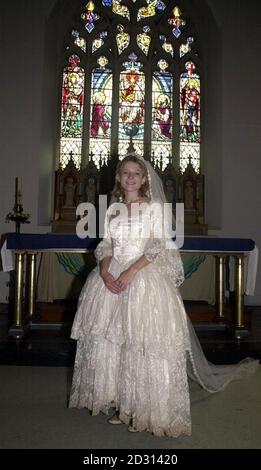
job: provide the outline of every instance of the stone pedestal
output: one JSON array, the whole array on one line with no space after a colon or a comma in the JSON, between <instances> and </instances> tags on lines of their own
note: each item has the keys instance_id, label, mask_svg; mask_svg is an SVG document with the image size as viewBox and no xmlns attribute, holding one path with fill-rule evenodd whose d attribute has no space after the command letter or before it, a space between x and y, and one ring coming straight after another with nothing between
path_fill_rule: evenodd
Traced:
<instances>
[{"instance_id":1,"label":"stone pedestal","mask_svg":"<svg viewBox=\"0 0 261 470\"><path fill-rule=\"evenodd\" d=\"M76 217L76 207L68 207L64 206L61 210L61 218L58 220L54 220L52 223L52 232L55 233L75 233L76 231L76 226L77 222Z\"/></svg>"}]
</instances>

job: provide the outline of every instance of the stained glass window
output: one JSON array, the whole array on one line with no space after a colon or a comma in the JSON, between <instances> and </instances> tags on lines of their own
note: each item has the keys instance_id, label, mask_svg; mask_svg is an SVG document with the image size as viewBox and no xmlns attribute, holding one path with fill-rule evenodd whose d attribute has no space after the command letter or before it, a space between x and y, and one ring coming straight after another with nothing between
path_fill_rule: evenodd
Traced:
<instances>
[{"instance_id":1,"label":"stained glass window","mask_svg":"<svg viewBox=\"0 0 261 470\"><path fill-rule=\"evenodd\" d=\"M86 12L82 13L81 17L84 22L85 26L85 29L89 32L87 33L91 33L95 27L95 23L100 17L99 15L95 13L95 6L93 2L91 0L86 6Z\"/></svg>"},{"instance_id":2,"label":"stained glass window","mask_svg":"<svg viewBox=\"0 0 261 470\"><path fill-rule=\"evenodd\" d=\"M95 39L93 40L92 45L92 52L96 52L104 43L108 33L106 32L108 31L104 31L98 34L100 35Z\"/></svg>"},{"instance_id":3,"label":"stained glass window","mask_svg":"<svg viewBox=\"0 0 261 470\"><path fill-rule=\"evenodd\" d=\"M160 40L162 43L162 47L164 51L168 53L173 57L174 51L172 44L169 42L167 42L167 39L165 35L160 35Z\"/></svg>"},{"instance_id":4,"label":"stained glass window","mask_svg":"<svg viewBox=\"0 0 261 470\"><path fill-rule=\"evenodd\" d=\"M62 97L61 124L60 158L63 168L68 162L72 154L76 167L80 167L82 143L83 125L84 84L84 79L85 77L83 68L79 66L80 60L77 55L72 55L69 60L69 66L64 69L63 74Z\"/></svg>"},{"instance_id":5,"label":"stained glass window","mask_svg":"<svg viewBox=\"0 0 261 470\"><path fill-rule=\"evenodd\" d=\"M184 15L176 1L168 2L160 0L133 1L121 0L95 0L81 3L78 19L70 31L70 38L65 47L67 64L63 71L62 108L60 150L60 162L64 168L72 154L77 167L89 160L91 155L99 169L100 161L105 162L110 154L118 154L120 158L124 156L131 144L139 153L144 154L144 149L154 157L154 161L163 169L172 160L183 172L190 160L197 172L200 167L200 61L198 53L195 49L196 39L189 21ZM84 87L87 91L84 100Z\"/></svg>"},{"instance_id":6,"label":"stained glass window","mask_svg":"<svg viewBox=\"0 0 261 470\"><path fill-rule=\"evenodd\" d=\"M112 7L112 10L114 14L122 16L127 18L130 19L130 13L128 8L126 5L122 4L122 0L102 0L102 4L106 7Z\"/></svg>"},{"instance_id":7,"label":"stained glass window","mask_svg":"<svg viewBox=\"0 0 261 470\"><path fill-rule=\"evenodd\" d=\"M120 54L124 51L123 50L127 48L130 42L130 35L124 31L124 27L122 25L118 25L117 30L118 28L119 33L116 36L116 41L118 49L119 54Z\"/></svg>"},{"instance_id":8,"label":"stained glass window","mask_svg":"<svg viewBox=\"0 0 261 470\"><path fill-rule=\"evenodd\" d=\"M128 19L129 21L130 17L130 13L129 9L126 5L122 4L122 0L103 0L102 3L105 7L111 7L113 13L117 15L119 15Z\"/></svg>"},{"instance_id":9,"label":"stained glass window","mask_svg":"<svg viewBox=\"0 0 261 470\"><path fill-rule=\"evenodd\" d=\"M90 134L90 141L89 150L94 162L99 166L100 159L106 161L110 153L111 133L112 98L112 71L106 68L107 62L107 58L101 57L98 61L100 67L95 69L92 74L91 99Z\"/></svg>"},{"instance_id":10,"label":"stained glass window","mask_svg":"<svg viewBox=\"0 0 261 470\"><path fill-rule=\"evenodd\" d=\"M72 35L74 39L74 43L84 52L86 52L86 40L80 36L79 32L77 30L73 30L72 33Z\"/></svg>"},{"instance_id":11,"label":"stained glass window","mask_svg":"<svg viewBox=\"0 0 261 470\"><path fill-rule=\"evenodd\" d=\"M140 48L144 53L147 57L148 54L151 41L151 38L149 34L147 33L151 30L149 29L151 28L145 27L143 28L143 32L137 36L137 43Z\"/></svg>"},{"instance_id":12,"label":"stained glass window","mask_svg":"<svg viewBox=\"0 0 261 470\"><path fill-rule=\"evenodd\" d=\"M136 61L137 57L134 53L129 56L130 61L123 63L124 71L120 73L119 94L119 155L124 155L131 139L135 148L135 149L143 152L144 124L145 89L145 77L144 73L140 71L142 64Z\"/></svg>"},{"instance_id":13,"label":"stained glass window","mask_svg":"<svg viewBox=\"0 0 261 470\"><path fill-rule=\"evenodd\" d=\"M164 10L166 6L164 2L160 0L146 0L147 6L145 6L139 9L138 14L138 18L137 16L138 21L143 20L141 19L152 17L159 11L163 11Z\"/></svg>"},{"instance_id":14,"label":"stained glass window","mask_svg":"<svg viewBox=\"0 0 261 470\"><path fill-rule=\"evenodd\" d=\"M167 72L168 64L165 60L162 60L157 63L160 71L154 72L152 83L152 140L151 138L152 155L154 162L158 164L163 170L172 154L172 140L173 136L172 131L172 106L173 82L172 73Z\"/></svg>"},{"instance_id":15,"label":"stained glass window","mask_svg":"<svg viewBox=\"0 0 261 470\"><path fill-rule=\"evenodd\" d=\"M180 165L183 171L184 171L190 160L194 167L198 172L200 165L200 79L199 75L195 73L196 68L193 62L189 61L185 65L186 72L183 72L180 77Z\"/></svg>"},{"instance_id":16,"label":"stained glass window","mask_svg":"<svg viewBox=\"0 0 261 470\"><path fill-rule=\"evenodd\" d=\"M180 56L181 58L189 52L191 51L192 45L194 41L194 38L192 37L188 37L186 42L185 44L181 44L180 49Z\"/></svg>"},{"instance_id":17,"label":"stained glass window","mask_svg":"<svg viewBox=\"0 0 261 470\"><path fill-rule=\"evenodd\" d=\"M181 11L177 5L173 10L173 17L168 20L169 24L171 25L173 29L172 30L173 35L177 38L179 38L182 33L181 27L186 25L186 21L181 18Z\"/></svg>"}]
</instances>

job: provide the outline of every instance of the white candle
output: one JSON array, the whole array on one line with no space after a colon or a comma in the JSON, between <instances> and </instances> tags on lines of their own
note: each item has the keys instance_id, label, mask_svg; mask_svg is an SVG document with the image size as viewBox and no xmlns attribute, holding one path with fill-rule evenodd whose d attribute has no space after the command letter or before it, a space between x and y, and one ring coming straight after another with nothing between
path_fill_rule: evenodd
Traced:
<instances>
[{"instance_id":1,"label":"white candle","mask_svg":"<svg viewBox=\"0 0 261 470\"><path fill-rule=\"evenodd\" d=\"M16 177L15 186L15 200L16 204L21 204L21 200L22 194L21 189L22 191L21 177Z\"/></svg>"},{"instance_id":2,"label":"white candle","mask_svg":"<svg viewBox=\"0 0 261 470\"><path fill-rule=\"evenodd\" d=\"M17 204L22 204L22 195L21 191L18 191L17 202Z\"/></svg>"},{"instance_id":3,"label":"white candle","mask_svg":"<svg viewBox=\"0 0 261 470\"><path fill-rule=\"evenodd\" d=\"M16 192L20 191L21 193L22 188L21 181L21 177L16 177Z\"/></svg>"}]
</instances>

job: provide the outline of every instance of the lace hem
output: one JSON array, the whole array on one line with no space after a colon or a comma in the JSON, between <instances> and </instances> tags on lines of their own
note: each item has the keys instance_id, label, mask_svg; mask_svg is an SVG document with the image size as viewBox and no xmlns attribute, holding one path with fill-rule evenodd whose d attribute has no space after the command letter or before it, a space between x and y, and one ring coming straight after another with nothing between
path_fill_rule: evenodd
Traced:
<instances>
[{"instance_id":1,"label":"lace hem","mask_svg":"<svg viewBox=\"0 0 261 470\"><path fill-rule=\"evenodd\" d=\"M132 426L139 432L145 432L143 431L151 432L154 436L159 437L172 437L176 438L183 435L191 436L191 422L189 418L185 423L182 419L178 419L169 425L166 425L165 427L154 425L149 425L145 420L144 422L138 418L133 418L125 413L124 411L120 411L119 416L120 420L128 426L132 421Z\"/></svg>"}]
</instances>

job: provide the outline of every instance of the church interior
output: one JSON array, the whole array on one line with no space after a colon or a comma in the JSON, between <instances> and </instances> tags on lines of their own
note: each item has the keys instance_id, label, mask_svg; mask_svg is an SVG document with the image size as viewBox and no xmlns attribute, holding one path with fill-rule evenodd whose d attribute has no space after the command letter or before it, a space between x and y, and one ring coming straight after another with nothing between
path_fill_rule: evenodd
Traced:
<instances>
[{"instance_id":1,"label":"church interior","mask_svg":"<svg viewBox=\"0 0 261 470\"><path fill-rule=\"evenodd\" d=\"M75 235L77 225L86 212L78 212L80 206L90 202L96 209L95 243L100 239L102 221L98 215L102 196L110 205L117 163L129 152L137 152L150 162L162 181L166 199L178 221L178 206L182 207L185 243L181 251L186 279L180 290L187 311L208 360L216 364L232 364L248 356L261 360L261 269L257 254L261 244L260 218L261 196L260 188L261 168L260 70L259 51L261 40L261 3L256 0L156 0L93 0L16 0L1 4L1 47L4 66L0 76L1 102L1 207L0 227L1 245L0 270L0 372L3 382L0 402L5 403L7 393L11 398L10 407L20 403L31 416L27 399L31 377L34 392L39 393L45 379L41 374L46 372L47 395L40 395L45 413L55 393L53 387L57 377L60 397L64 406L68 397L63 395L62 386L68 392L77 344L69 336L82 286L88 274L95 266L94 245L69 248L64 241ZM195 390L192 405L198 425L192 438L173 440L163 437L154 444L152 436L121 436L119 429L108 430L105 418L99 416L94 424L88 416L86 440L82 438L86 424L76 412L72 426L79 440L55 425L58 436L52 438L36 425L37 418L44 419L40 410L30 417L37 434L32 437L29 423L19 410L15 418L8 406L1 411L9 424L0 428L4 448L154 448L261 448L256 433L261 424L253 409L259 408L260 374L248 389L253 404L242 403L235 387L228 391L225 408L220 397L213 400L217 415L223 410L213 432L202 417L204 405L214 421L215 415L204 394ZM69 412L58 407L56 419L70 429ZM224 240L223 248L203 248L206 241ZM246 438L231 425L240 422L246 431ZM37 398L31 395L32 409L37 408ZM52 238L54 245L46 245L46 235ZM231 413L231 421L224 423L226 413ZM13 389L20 388L20 397L15 397ZM229 440L224 439L222 429L226 430ZM205 427L206 433L200 430L200 423Z\"/></svg>"}]
</instances>

